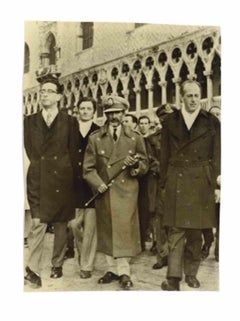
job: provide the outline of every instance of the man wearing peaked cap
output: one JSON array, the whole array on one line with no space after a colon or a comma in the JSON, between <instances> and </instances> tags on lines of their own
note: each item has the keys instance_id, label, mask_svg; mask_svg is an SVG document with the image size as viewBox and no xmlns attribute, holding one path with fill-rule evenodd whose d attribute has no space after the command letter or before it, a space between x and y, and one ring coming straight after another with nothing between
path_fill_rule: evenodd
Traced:
<instances>
[{"instance_id":1,"label":"man wearing peaked cap","mask_svg":"<svg viewBox=\"0 0 240 321\"><path fill-rule=\"evenodd\" d=\"M106 113L118 111L127 111L129 107L129 105L128 101L124 98L119 96L111 95L106 98L105 98L103 102L104 106L104 112Z\"/></svg>"},{"instance_id":2,"label":"man wearing peaked cap","mask_svg":"<svg viewBox=\"0 0 240 321\"><path fill-rule=\"evenodd\" d=\"M94 191L101 194L95 201L97 224L98 251L105 254L108 266L108 269L105 275L99 279L98 283L103 284L109 283L118 280L122 289L128 289L133 286L130 276L130 258L135 256L141 251L140 244L140 239L137 202L138 192L138 176L145 174L148 168L148 163L146 151L143 139L139 134L123 126L122 123L125 112L129 105L126 99L116 96L111 95L106 98L103 103L105 107L105 114L107 118L106 124L97 131L90 135L84 158L83 171L84 177ZM109 188L109 182L112 182Z\"/></svg>"},{"instance_id":3,"label":"man wearing peaked cap","mask_svg":"<svg viewBox=\"0 0 240 321\"><path fill-rule=\"evenodd\" d=\"M30 161L27 178L27 195L30 207L32 218L32 225L28 240L29 248L28 264L26 270L25 282L31 286L36 288L41 286L40 268L41 258L47 224L50 223L54 225L54 240L52 260L52 267L51 278L58 278L62 276L62 267L66 250L67 238L67 222L74 217L75 199L74 180L77 174L78 132L78 124L75 118L68 115L58 110L58 103L61 98L62 87L59 82L58 77L55 73L45 71L39 73L38 80L40 83L40 97L42 108L40 112L30 115L24 119L24 144L27 155Z\"/></svg>"}]
</instances>

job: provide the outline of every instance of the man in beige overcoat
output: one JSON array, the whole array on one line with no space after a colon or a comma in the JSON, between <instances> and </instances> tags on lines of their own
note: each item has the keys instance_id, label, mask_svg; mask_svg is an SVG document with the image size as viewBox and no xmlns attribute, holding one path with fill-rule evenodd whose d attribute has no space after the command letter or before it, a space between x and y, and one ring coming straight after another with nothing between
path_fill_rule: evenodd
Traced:
<instances>
[{"instance_id":1,"label":"man in beige overcoat","mask_svg":"<svg viewBox=\"0 0 240 321\"><path fill-rule=\"evenodd\" d=\"M95 204L97 216L98 251L105 253L108 266L108 272L97 282L104 284L114 281L119 281L120 285L123 289L128 289L133 286L130 276L130 269L129 262L130 258L135 256L141 251L137 202L138 196L138 177L146 173L148 169L148 162L143 138L136 132L122 126L122 122L125 112L129 105L126 99L118 96L109 96L104 104L107 121L105 125L97 131L90 135L85 154L83 169L84 177L94 191L100 193L100 197L96 199ZM111 186L107 185L111 181ZM118 172L121 173L115 177Z\"/></svg>"}]
</instances>

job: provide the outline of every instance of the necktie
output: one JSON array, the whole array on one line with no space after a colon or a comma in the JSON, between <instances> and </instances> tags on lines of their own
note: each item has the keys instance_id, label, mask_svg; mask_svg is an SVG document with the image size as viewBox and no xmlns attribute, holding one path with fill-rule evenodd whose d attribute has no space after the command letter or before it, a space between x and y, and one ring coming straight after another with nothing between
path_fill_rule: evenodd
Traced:
<instances>
[{"instance_id":1,"label":"necktie","mask_svg":"<svg viewBox=\"0 0 240 321\"><path fill-rule=\"evenodd\" d=\"M47 115L46 119L46 123L48 127L51 125L52 121L52 117L51 113L48 112Z\"/></svg>"},{"instance_id":2,"label":"necktie","mask_svg":"<svg viewBox=\"0 0 240 321\"><path fill-rule=\"evenodd\" d=\"M117 139L118 138L116 133L117 129L118 128L114 128L113 131L113 138L116 143Z\"/></svg>"}]
</instances>

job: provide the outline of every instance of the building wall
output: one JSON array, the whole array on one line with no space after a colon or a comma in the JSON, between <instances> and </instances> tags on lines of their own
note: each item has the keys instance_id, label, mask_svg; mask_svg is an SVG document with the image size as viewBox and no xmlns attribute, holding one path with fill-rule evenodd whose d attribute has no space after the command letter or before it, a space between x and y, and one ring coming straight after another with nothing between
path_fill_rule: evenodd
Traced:
<instances>
[{"instance_id":1,"label":"building wall","mask_svg":"<svg viewBox=\"0 0 240 321\"><path fill-rule=\"evenodd\" d=\"M130 94L134 96L134 106L131 110L138 115L144 112L152 113L157 106L155 101L156 91L162 96L158 103L165 103L170 99L179 106L179 84L182 76L190 78L200 77L205 84L206 90L206 98L203 102L203 106L206 110L214 103L220 105L219 93L214 97L213 92L217 93L221 83L220 74L220 65L217 71L213 67L214 62L221 59L220 29L218 27L159 25L147 24L135 29L134 23L106 23L94 22L94 31L93 46L82 51L82 33L79 22L46 22L34 21L25 23L25 41L30 47L30 72L24 75L24 95L25 99L24 108L28 114L37 111L38 99L32 99L37 96L38 84L35 78L35 71L48 62L43 56L49 49L49 35L55 39L56 64L61 74L61 79L65 87L65 96L61 103L61 107L73 108L76 104L79 94L86 95L90 94L100 101L102 96L109 93L109 88L114 93L118 92L128 99ZM181 56L173 60L173 53L176 49L181 51ZM163 53L166 57L166 61L162 62L159 55ZM117 76L113 77L112 72L113 68L118 70ZM129 82L133 82L134 88L129 92ZM147 101L147 110L142 107L143 100ZM141 68L135 68L137 60L141 64ZM79 79L80 87L75 87L76 79ZM123 70L125 64L129 69L127 72ZM117 87L121 83L121 94ZM187 74L182 71L186 65ZM192 50L188 51L192 44L194 44ZM71 89L67 89L70 81ZM101 118L101 111L97 114ZM87 77L88 84L84 83ZM187 52L193 52L193 56ZM149 58L152 63L148 64Z\"/></svg>"}]
</instances>

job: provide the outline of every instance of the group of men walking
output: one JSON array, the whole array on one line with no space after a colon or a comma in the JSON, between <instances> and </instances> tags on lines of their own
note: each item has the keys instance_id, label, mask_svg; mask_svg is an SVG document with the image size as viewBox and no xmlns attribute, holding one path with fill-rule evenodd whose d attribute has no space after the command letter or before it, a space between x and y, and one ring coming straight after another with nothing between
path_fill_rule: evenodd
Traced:
<instances>
[{"instance_id":1,"label":"group of men walking","mask_svg":"<svg viewBox=\"0 0 240 321\"><path fill-rule=\"evenodd\" d=\"M67 245L67 230L72 229L78 254L81 278L90 278L94 267L94 259L97 251L104 253L108 267L106 273L97 281L102 284L118 281L122 289L126 290L133 287L130 268L130 259L141 252L143 245L141 234L141 204L139 196L144 192L140 180L148 175L148 210L156 216L155 229L158 258L154 268L160 268L168 264L167 279L161 286L163 290L178 290L183 271L188 285L195 288L199 287L200 283L196 277L201 259L202 229L216 227L215 203L216 199L215 191L220 173L220 125L217 118L200 108L201 90L200 85L195 81L187 81L182 84L182 108L178 110L164 104L157 112L162 128L147 140L137 131L123 124L125 115L129 107L128 101L120 96L110 95L103 99L104 112L106 117L106 124L99 128L93 121L97 103L91 98L81 98L78 104L78 120L57 108L63 89L56 74L44 74L39 76L42 111L24 118L24 146L30 162L27 177L27 194L32 217L31 229L28 237L29 251L28 263L26 269L25 282L36 288L42 285L40 266L44 237L48 222L54 225L54 240L52 260L51 278L62 278L62 268Z\"/></svg>"}]
</instances>

